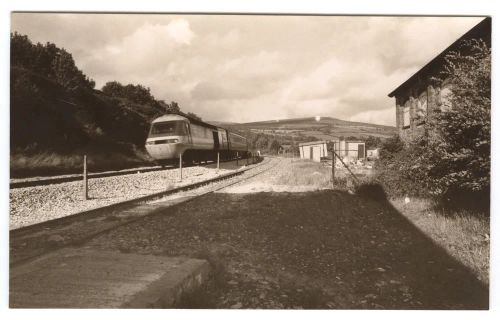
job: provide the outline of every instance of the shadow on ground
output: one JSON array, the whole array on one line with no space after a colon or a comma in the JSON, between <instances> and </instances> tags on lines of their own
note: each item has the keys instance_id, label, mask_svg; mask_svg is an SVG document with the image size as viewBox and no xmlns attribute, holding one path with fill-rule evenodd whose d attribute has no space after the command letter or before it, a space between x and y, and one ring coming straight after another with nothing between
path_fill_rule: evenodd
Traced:
<instances>
[{"instance_id":1,"label":"shadow on ground","mask_svg":"<svg viewBox=\"0 0 500 320\"><path fill-rule=\"evenodd\" d=\"M188 308L300 308L367 309L488 309L488 287L482 283L465 267L432 241L389 204L382 189L359 191L359 195L351 195L345 192L329 190L299 193L212 194L193 201L164 215L148 218L139 224L130 225L99 240L107 246L145 253L194 256L208 259L214 268L214 278L206 287L185 299L179 307Z\"/></svg>"}]
</instances>

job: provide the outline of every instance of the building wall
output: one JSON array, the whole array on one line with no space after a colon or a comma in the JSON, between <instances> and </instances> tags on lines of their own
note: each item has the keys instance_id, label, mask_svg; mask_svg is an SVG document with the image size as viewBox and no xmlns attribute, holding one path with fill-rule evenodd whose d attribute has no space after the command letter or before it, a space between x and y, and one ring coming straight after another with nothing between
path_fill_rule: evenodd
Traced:
<instances>
[{"instance_id":1,"label":"building wall","mask_svg":"<svg viewBox=\"0 0 500 320\"><path fill-rule=\"evenodd\" d=\"M335 150L338 155L343 158L356 159L358 159L358 145L364 145L364 150L366 146L364 142L357 141L353 141L339 140L341 141L335 143ZM365 154L361 154L361 158L365 158L366 150L365 150Z\"/></svg>"},{"instance_id":2,"label":"building wall","mask_svg":"<svg viewBox=\"0 0 500 320\"><path fill-rule=\"evenodd\" d=\"M344 150L348 149L346 147L346 141L344 140L340 140L339 144L338 153L340 157L341 155L341 157L346 155L346 151Z\"/></svg>"},{"instance_id":3,"label":"building wall","mask_svg":"<svg viewBox=\"0 0 500 320\"><path fill-rule=\"evenodd\" d=\"M463 40L477 39L482 39L490 49L491 47L491 17L487 17L471 29L417 72L388 95L396 98L396 125L400 136L402 140L407 142L416 137L424 133L425 128L424 123L432 120L433 116L433 110L446 107L445 91L449 91L449 85L444 81L441 86L433 85L432 77L438 77L446 62L446 54L452 51L458 51L465 55L471 53L470 49L464 48L461 44ZM422 101L426 101L427 111L424 116L424 122L420 121L418 109L422 104ZM409 108L410 123L407 127L404 118L404 113L405 107Z\"/></svg>"},{"instance_id":4,"label":"building wall","mask_svg":"<svg viewBox=\"0 0 500 320\"><path fill-rule=\"evenodd\" d=\"M365 148L365 143L363 142L348 142L350 141L346 142L346 146L347 148L345 156L351 159L365 158L366 149ZM363 145L364 154L359 155L358 152L358 147L359 145Z\"/></svg>"},{"instance_id":5,"label":"building wall","mask_svg":"<svg viewBox=\"0 0 500 320\"><path fill-rule=\"evenodd\" d=\"M408 142L418 136L424 134L425 130L425 123L431 120L433 115L432 110L439 106L439 102L442 100L440 96L441 88L437 86L428 85L426 86L420 83L415 83L415 85L404 92L396 95L396 124L399 135L403 141ZM405 122L404 115L405 107L409 107L409 126Z\"/></svg>"},{"instance_id":6,"label":"building wall","mask_svg":"<svg viewBox=\"0 0 500 320\"><path fill-rule=\"evenodd\" d=\"M315 144L299 146L300 158L304 159L308 159L319 162L320 161L322 157L327 157L327 144L325 143L318 143L320 144ZM312 158L311 155L311 149L312 151Z\"/></svg>"}]
</instances>

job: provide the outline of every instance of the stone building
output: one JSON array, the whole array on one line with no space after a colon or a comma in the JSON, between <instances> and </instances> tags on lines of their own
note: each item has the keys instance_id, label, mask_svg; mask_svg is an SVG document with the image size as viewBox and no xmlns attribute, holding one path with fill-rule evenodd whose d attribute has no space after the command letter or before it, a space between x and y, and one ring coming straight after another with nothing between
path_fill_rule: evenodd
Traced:
<instances>
[{"instance_id":1,"label":"stone building","mask_svg":"<svg viewBox=\"0 0 500 320\"><path fill-rule=\"evenodd\" d=\"M407 141L414 137L423 133L424 125L432 115L431 110L442 105L450 91L451 85L444 80L441 86L433 85L431 79L438 76L443 69L445 62L445 56L452 51L462 51L460 44L462 40L481 39L491 48L491 18L487 17L457 40L403 83L387 96L396 98L396 126L399 134L403 141Z\"/></svg>"}]
</instances>

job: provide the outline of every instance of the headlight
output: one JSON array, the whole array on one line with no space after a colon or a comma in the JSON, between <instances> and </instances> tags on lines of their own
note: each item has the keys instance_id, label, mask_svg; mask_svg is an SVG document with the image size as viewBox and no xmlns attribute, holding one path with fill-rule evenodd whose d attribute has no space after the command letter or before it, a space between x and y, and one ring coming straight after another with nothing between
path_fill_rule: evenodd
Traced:
<instances>
[{"instance_id":1,"label":"headlight","mask_svg":"<svg viewBox=\"0 0 500 320\"><path fill-rule=\"evenodd\" d=\"M154 145L163 144L178 143L179 141L179 139L165 139L161 140L157 140L151 141L146 142L146 145Z\"/></svg>"}]
</instances>

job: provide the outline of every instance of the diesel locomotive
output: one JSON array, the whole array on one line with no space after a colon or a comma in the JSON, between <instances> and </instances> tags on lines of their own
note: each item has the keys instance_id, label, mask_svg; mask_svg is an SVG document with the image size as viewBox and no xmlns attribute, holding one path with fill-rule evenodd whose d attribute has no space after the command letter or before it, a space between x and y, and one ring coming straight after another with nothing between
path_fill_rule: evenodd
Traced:
<instances>
[{"instance_id":1,"label":"diesel locomotive","mask_svg":"<svg viewBox=\"0 0 500 320\"><path fill-rule=\"evenodd\" d=\"M226 160L238 158L246 158L250 155L246 138L240 135L225 129L185 116L173 114L168 114L155 119L152 121L149 133L146 142L145 147L150 156L160 165L177 164L182 154L182 162L191 162L213 160L217 159L218 152L221 160Z\"/></svg>"}]
</instances>

